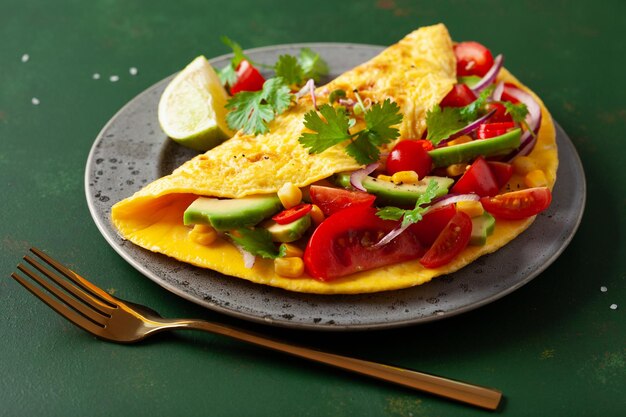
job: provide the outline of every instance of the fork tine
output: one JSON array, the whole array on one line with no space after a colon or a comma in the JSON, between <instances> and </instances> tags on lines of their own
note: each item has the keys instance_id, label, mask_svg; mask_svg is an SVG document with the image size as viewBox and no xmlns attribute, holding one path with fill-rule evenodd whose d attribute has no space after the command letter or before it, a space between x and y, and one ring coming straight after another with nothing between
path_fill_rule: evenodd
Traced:
<instances>
[{"instance_id":1,"label":"fork tine","mask_svg":"<svg viewBox=\"0 0 626 417\"><path fill-rule=\"evenodd\" d=\"M83 316L65 304L45 293L39 288L15 273L10 275L24 287L58 313L74 324L96 336L100 335L103 329L103 327L96 324Z\"/></svg>"},{"instance_id":2,"label":"fork tine","mask_svg":"<svg viewBox=\"0 0 626 417\"><path fill-rule=\"evenodd\" d=\"M29 250L32 252L55 269L95 298L95 302L103 303L107 306L114 308L117 308L117 299L98 287L88 281L75 272L66 267L42 251L32 246Z\"/></svg>"}]
</instances>

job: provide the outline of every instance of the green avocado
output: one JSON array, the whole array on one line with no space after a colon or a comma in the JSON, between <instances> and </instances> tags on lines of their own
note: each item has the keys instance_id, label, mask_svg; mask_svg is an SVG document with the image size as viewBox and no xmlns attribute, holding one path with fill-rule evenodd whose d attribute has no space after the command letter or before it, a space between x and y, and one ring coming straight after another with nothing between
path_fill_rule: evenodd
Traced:
<instances>
[{"instance_id":1,"label":"green avocado","mask_svg":"<svg viewBox=\"0 0 626 417\"><path fill-rule=\"evenodd\" d=\"M367 175L362 182L363 187L370 193L377 196L377 203L382 205L405 206L414 206L419 196L424 194L431 180L437 182L438 188L436 192L436 197L442 196L447 194L449 187L453 184L454 180L446 177L431 176L427 176L415 184L396 184L392 182L377 179ZM335 179L338 184L346 188L350 188L350 173L340 173L336 175Z\"/></svg>"},{"instance_id":2,"label":"green avocado","mask_svg":"<svg viewBox=\"0 0 626 417\"><path fill-rule=\"evenodd\" d=\"M457 83L462 84L466 84L469 88L473 88L482 78L478 76L472 75L468 76L461 76L457 78Z\"/></svg>"},{"instance_id":3,"label":"green avocado","mask_svg":"<svg viewBox=\"0 0 626 417\"><path fill-rule=\"evenodd\" d=\"M471 219L472 223L472 230L469 244L476 246L481 246L485 244L488 236L492 234L495 228L495 218L489 213L485 211L481 216L478 216Z\"/></svg>"},{"instance_id":4,"label":"green avocado","mask_svg":"<svg viewBox=\"0 0 626 417\"><path fill-rule=\"evenodd\" d=\"M436 148L428 152L431 157L435 167L445 167L451 165L469 161L481 155L486 157L506 154L520 146L521 130L518 128L499 136L487 139L479 139L469 142L461 144Z\"/></svg>"},{"instance_id":5,"label":"green avocado","mask_svg":"<svg viewBox=\"0 0 626 417\"><path fill-rule=\"evenodd\" d=\"M282 225L277 223L273 220L269 220L263 223L261 226L271 233L273 242L282 242L286 243L295 241L301 238L311 225L311 218L309 214L306 215L290 223Z\"/></svg>"},{"instance_id":6,"label":"green avocado","mask_svg":"<svg viewBox=\"0 0 626 417\"><path fill-rule=\"evenodd\" d=\"M235 199L220 199L204 197L200 197L193 202L185 211L183 217L183 221L185 225L196 224L205 224L210 225L218 231L224 231L256 225L266 218L278 212L283 208L278 196L274 195L266 195L252 196Z\"/></svg>"}]
</instances>

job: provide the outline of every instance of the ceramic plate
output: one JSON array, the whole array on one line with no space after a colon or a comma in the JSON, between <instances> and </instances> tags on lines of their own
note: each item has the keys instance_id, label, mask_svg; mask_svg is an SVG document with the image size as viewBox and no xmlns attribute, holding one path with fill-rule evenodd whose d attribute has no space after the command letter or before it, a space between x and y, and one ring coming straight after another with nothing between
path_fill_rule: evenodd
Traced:
<instances>
[{"instance_id":1,"label":"ceramic plate","mask_svg":"<svg viewBox=\"0 0 626 417\"><path fill-rule=\"evenodd\" d=\"M586 187L583 169L573 144L557 124L557 137L560 164L551 207L539 216L530 228L496 253L482 257L456 273L438 278L424 285L404 290L358 295L318 295L293 293L280 289L260 285L182 263L163 255L150 252L120 238L110 223L110 209L113 204L131 195L151 181L168 174L196 154L168 139L159 128L156 105L171 76L151 87L128 103L113 117L96 138L87 161L85 177L86 196L91 214L103 236L122 257L144 275L175 294L213 310L252 321L285 327L324 330L363 330L396 327L437 320L472 310L500 298L527 283L554 262L571 240L580 222L585 204ZM350 44L319 43L274 46L250 50L247 54L257 62L273 64L281 54L297 55L301 47L308 47L319 53L330 65L332 78L378 54L384 47ZM231 55L227 55L210 60L216 69L225 66Z\"/></svg>"}]
</instances>

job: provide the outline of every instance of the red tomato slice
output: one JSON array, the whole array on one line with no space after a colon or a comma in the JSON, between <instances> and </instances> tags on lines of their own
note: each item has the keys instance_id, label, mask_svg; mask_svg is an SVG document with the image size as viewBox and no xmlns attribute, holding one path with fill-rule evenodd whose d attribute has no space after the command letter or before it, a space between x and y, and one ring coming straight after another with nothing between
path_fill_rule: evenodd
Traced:
<instances>
[{"instance_id":1,"label":"red tomato slice","mask_svg":"<svg viewBox=\"0 0 626 417\"><path fill-rule=\"evenodd\" d=\"M497 111L488 119L490 123L509 122L513 122L511 115L507 113L506 107L500 103L494 102L492 103L488 103L485 107L486 111L489 112L495 109Z\"/></svg>"},{"instance_id":2,"label":"red tomato slice","mask_svg":"<svg viewBox=\"0 0 626 417\"><path fill-rule=\"evenodd\" d=\"M485 123L479 126L476 134L478 139L486 139L494 137L499 136L505 133L510 129L515 127L515 122L502 122L500 123Z\"/></svg>"},{"instance_id":3,"label":"red tomato slice","mask_svg":"<svg viewBox=\"0 0 626 417\"><path fill-rule=\"evenodd\" d=\"M242 60L237 68L237 80L235 83L230 89L231 94L234 95L241 91L257 91L262 89L265 80L258 70L246 60Z\"/></svg>"},{"instance_id":4,"label":"red tomato slice","mask_svg":"<svg viewBox=\"0 0 626 417\"><path fill-rule=\"evenodd\" d=\"M421 244L413 233L406 231L381 248L374 249L373 245L387 233L397 226L398 222L380 219L376 214L376 208L367 206L358 206L344 209L329 217L318 226L313 233L306 247L303 258L307 273L314 278L323 281L328 281L343 276L366 270L419 258L424 252Z\"/></svg>"},{"instance_id":5,"label":"red tomato slice","mask_svg":"<svg viewBox=\"0 0 626 417\"><path fill-rule=\"evenodd\" d=\"M310 212L312 208L311 204L302 203L283 211L273 216L272 220L281 225L288 224L304 216Z\"/></svg>"},{"instance_id":6,"label":"red tomato slice","mask_svg":"<svg viewBox=\"0 0 626 417\"><path fill-rule=\"evenodd\" d=\"M503 162L491 161L487 161L488 164L495 178L499 188L501 188L509 181L512 176L513 172L513 165Z\"/></svg>"},{"instance_id":7,"label":"red tomato slice","mask_svg":"<svg viewBox=\"0 0 626 417\"><path fill-rule=\"evenodd\" d=\"M466 247L470 239L472 228L472 223L470 217L464 212L458 211L447 224L432 246L420 260L420 263L427 268L436 268L447 264L457 257L462 250Z\"/></svg>"},{"instance_id":8,"label":"red tomato slice","mask_svg":"<svg viewBox=\"0 0 626 417\"><path fill-rule=\"evenodd\" d=\"M494 196L498 193L499 189L498 183L490 167L482 156L476 159L452 188L450 192L454 193L463 194L474 193L482 197L489 196Z\"/></svg>"},{"instance_id":9,"label":"red tomato slice","mask_svg":"<svg viewBox=\"0 0 626 417\"><path fill-rule=\"evenodd\" d=\"M389 154L386 163L386 170L389 175L402 171L415 171L420 179L427 175L432 170L432 159L419 141L411 140L404 140L397 143Z\"/></svg>"},{"instance_id":10,"label":"red tomato slice","mask_svg":"<svg viewBox=\"0 0 626 417\"><path fill-rule=\"evenodd\" d=\"M422 220L416 223L412 224L409 228L418 238L425 247L430 247L435 241L444 228L456 213L456 209L454 204L449 204L432 210L424 214Z\"/></svg>"},{"instance_id":11,"label":"red tomato slice","mask_svg":"<svg viewBox=\"0 0 626 417\"><path fill-rule=\"evenodd\" d=\"M484 76L493 65L494 61L492 54L485 46L477 42L470 41L458 43L454 47L454 51L457 61L457 76L469 76L471 75Z\"/></svg>"},{"instance_id":12,"label":"red tomato slice","mask_svg":"<svg viewBox=\"0 0 626 417\"><path fill-rule=\"evenodd\" d=\"M516 220L528 218L541 212L549 207L552 198L550 190L546 187L536 187L518 191L511 192L491 197L484 197L480 199L484 209L496 217L503 219Z\"/></svg>"},{"instance_id":13,"label":"red tomato slice","mask_svg":"<svg viewBox=\"0 0 626 417\"><path fill-rule=\"evenodd\" d=\"M358 206L371 206L375 200L376 196L363 192L357 191L351 191L339 188L311 185L309 191L312 203L318 206L327 217L334 213L349 207Z\"/></svg>"},{"instance_id":14,"label":"red tomato slice","mask_svg":"<svg viewBox=\"0 0 626 417\"><path fill-rule=\"evenodd\" d=\"M452 90L445 96L440 105L442 107L462 107L468 105L476 100L476 96L472 90L465 84L455 84Z\"/></svg>"}]
</instances>

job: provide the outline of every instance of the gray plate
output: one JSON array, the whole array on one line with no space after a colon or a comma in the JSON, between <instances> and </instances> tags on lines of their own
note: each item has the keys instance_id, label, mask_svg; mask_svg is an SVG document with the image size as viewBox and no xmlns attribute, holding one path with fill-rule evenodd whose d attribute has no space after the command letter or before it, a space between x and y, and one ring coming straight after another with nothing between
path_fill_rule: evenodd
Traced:
<instances>
[{"instance_id":1,"label":"gray plate","mask_svg":"<svg viewBox=\"0 0 626 417\"><path fill-rule=\"evenodd\" d=\"M166 256L150 252L120 238L110 223L110 209L113 204L129 196L151 181L168 174L196 153L171 142L160 130L157 119L157 103L171 76L151 87L128 103L113 117L96 138L86 163L85 190L90 212L102 235L124 259L143 274L168 290L186 299L216 311L252 321L285 327L321 330L364 330L396 327L432 321L469 311L498 299L527 283L554 262L573 237L583 214L586 191L584 172L575 148L563 130L557 126L560 165L551 207L539 216L531 227L516 239L495 253L481 258L456 273L436 279L428 284L403 290L361 295L319 295L292 293L284 290L260 285L182 263ZM251 50L248 55L257 62L273 64L281 53L296 55L302 47L308 47L319 53L330 65L333 77L365 61L379 53L384 48L377 46L346 44L320 43L273 46ZM216 68L222 68L231 56L227 55L210 60Z\"/></svg>"}]
</instances>

